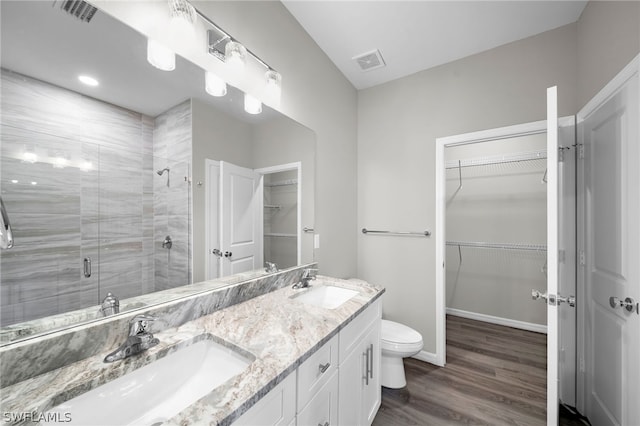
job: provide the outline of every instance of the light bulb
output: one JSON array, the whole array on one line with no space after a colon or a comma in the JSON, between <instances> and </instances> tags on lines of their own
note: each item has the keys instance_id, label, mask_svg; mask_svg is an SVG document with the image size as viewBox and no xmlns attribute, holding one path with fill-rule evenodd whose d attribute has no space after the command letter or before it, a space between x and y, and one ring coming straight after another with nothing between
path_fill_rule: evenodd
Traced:
<instances>
[{"instance_id":1,"label":"light bulb","mask_svg":"<svg viewBox=\"0 0 640 426\"><path fill-rule=\"evenodd\" d=\"M196 12L193 6L186 0L168 0L171 19L170 18L169 29L172 39L179 40L184 43L188 43L192 42L195 36L195 30Z\"/></svg>"},{"instance_id":2,"label":"light bulb","mask_svg":"<svg viewBox=\"0 0 640 426\"><path fill-rule=\"evenodd\" d=\"M150 64L159 69L165 71L171 71L175 69L175 53L155 40L148 39L147 48L147 59Z\"/></svg>"},{"instance_id":3,"label":"light bulb","mask_svg":"<svg viewBox=\"0 0 640 426\"><path fill-rule=\"evenodd\" d=\"M206 92L213 96L218 97L225 96L227 92L227 87L226 82L215 74L210 71L206 71L205 76L205 88Z\"/></svg>"},{"instance_id":4,"label":"light bulb","mask_svg":"<svg viewBox=\"0 0 640 426\"><path fill-rule=\"evenodd\" d=\"M68 161L65 157L61 156L58 156L53 159L53 167L61 169L66 167L68 165Z\"/></svg>"},{"instance_id":5,"label":"light bulb","mask_svg":"<svg viewBox=\"0 0 640 426\"><path fill-rule=\"evenodd\" d=\"M265 74L266 83L265 92L265 99L276 104L279 103L281 96L281 88L282 78L281 74L274 70L269 69Z\"/></svg>"},{"instance_id":6,"label":"light bulb","mask_svg":"<svg viewBox=\"0 0 640 426\"><path fill-rule=\"evenodd\" d=\"M22 156L22 161L34 164L33 163L37 162L38 157L37 156L34 152L30 151L25 151Z\"/></svg>"},{"instance_id":7,"label":"light bulb","mask_svg":"<svg viewBox=\"0 0 640 426\"><path fill-rule=\"evenodd\" d=\"M231 78L236 82L242 79L244 71L247 53L246 48L240 43L233 41L229 41L225 47L225 62Z\"/></svg>"},{"instance_id":8,"label":"light bulb","mask_svg":"<svg viewBox=\"0 0 640 426\"><path fill-rule=\"evenodd\" d=\"M245 93L244 98L244 108L247 113L252 114L260 114L262 111L262 105L261 101L247 93Z\"/></svg>"}]
</instances>

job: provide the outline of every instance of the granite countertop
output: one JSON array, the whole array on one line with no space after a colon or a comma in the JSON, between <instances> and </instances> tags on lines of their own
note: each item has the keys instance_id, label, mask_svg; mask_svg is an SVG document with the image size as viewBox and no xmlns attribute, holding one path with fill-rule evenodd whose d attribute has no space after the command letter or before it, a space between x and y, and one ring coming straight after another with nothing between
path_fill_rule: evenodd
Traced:
<instances>
[{"instance_id":1,"label":"granite countertop","mask_svg":"<svg viewBox=\"0 0 640 426\"><path fill-rule=\"evenodd\" d=\"M383 293L384 289L360 280L344 280L320 276L310 286L331 285L357 290L359 294L335 309L330 310L303 303L289 296L305 291L286 287L212 313L177 327L154 333L161 343L140 355L107 365L103 360L107 353L103 353L18 383L3 389L3 412L44 412L61 403L167 355L207 334L215 336L253 355L255 359L242 373L232 378L163 424L168 425L208 424L215 425L230 424L291 373L305 360Z\"/></svg>"}]
</instances>

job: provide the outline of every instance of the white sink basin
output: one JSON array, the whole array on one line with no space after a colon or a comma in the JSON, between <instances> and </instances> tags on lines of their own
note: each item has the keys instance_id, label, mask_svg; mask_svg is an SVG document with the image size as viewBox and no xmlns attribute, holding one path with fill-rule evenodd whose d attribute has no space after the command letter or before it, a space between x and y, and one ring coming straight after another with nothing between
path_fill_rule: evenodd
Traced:
<instances>
[{"instance_id":1,"label":"white sink basin","mask_svg":"<svg viewBox=\"0 0 640 426\"><path fill-rule=\"evenodd\" d=\"M358 291L334 286L324 285L320 286L315 286L310 289L303 292L303 293L292 296L295 299L305 303L321 307L327 309L335 309L358 294Z\"/></svg>"},{"instance_id":2,"label":"white sink basin","mask_svg":"<svg viewBox=\"0 0 640 426\"><path fill-rule=\"evenodd\" d=\"M57 413L55 418L61 422L51 424L102 425L156 425L174 416L234 376L242 372L253 360L249 353L245 356L210 339L205 339L183 348L145 366L70 400L51 409L48 413Z\"/></svg>"}]
</instances>

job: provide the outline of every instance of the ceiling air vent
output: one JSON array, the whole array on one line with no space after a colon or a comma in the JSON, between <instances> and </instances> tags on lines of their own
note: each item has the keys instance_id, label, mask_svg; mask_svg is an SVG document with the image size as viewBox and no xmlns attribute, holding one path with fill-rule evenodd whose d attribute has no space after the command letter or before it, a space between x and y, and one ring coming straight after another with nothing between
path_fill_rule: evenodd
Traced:
<instances>
[{"instance_id":1,"label":"ceiling air vent","mask_svg":"<svg viewBox=\"0 0 640 426\"><path fill-rule=\"evenodd\" d=\"M352 58L357 62L359 66L362 71L370 71L379 68L383 67L386 65L378 49L373 51L367 52Z\"/></svg>"},{"instance_id":2,"label":"ceiling air vent","mask_svg":"<svg viewBox=\"0 0 640 426\"><path fill-rule=\"evenodd\" d=\"M60 7L63 11L76 18L82 21L86 22L90 22L97 10L97 8L84 1L80 0L64 0L60 1L56 0L54 2L54 6L58 3L60 3Z\"/></svg>"}]
</instances>

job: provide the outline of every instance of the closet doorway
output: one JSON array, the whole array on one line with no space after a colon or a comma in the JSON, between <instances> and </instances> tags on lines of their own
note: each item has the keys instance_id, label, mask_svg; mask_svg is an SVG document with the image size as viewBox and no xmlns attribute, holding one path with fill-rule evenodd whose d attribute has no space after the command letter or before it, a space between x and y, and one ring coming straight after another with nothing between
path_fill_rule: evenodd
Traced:
<instances>
[{"instance_id":1,"label":"closet doorway","mask_svg":"<svg viewBox=\"0 0 640 426\"><path fill-rule=\"evenodd\" d=\"M437 354L442 366L446 361L446 314L542 333L546 333L547 305L540 300L532 300L532 294L547 295L547 199L548 195L547 144L547 120L438 139L436 186L437 195L436 246L440 251L438 257L437 298L441 323L437 325ZM558 159L558 242L559 253L558 272L560 286L558 294L575 296L575 119L571 117L559 120L559 149L549 160ZM575 406L575 353L576 323L575 308L563 303L558 307L561 356L559 360L560 398L566 405Z\"/></svg>"}]
</instances>

